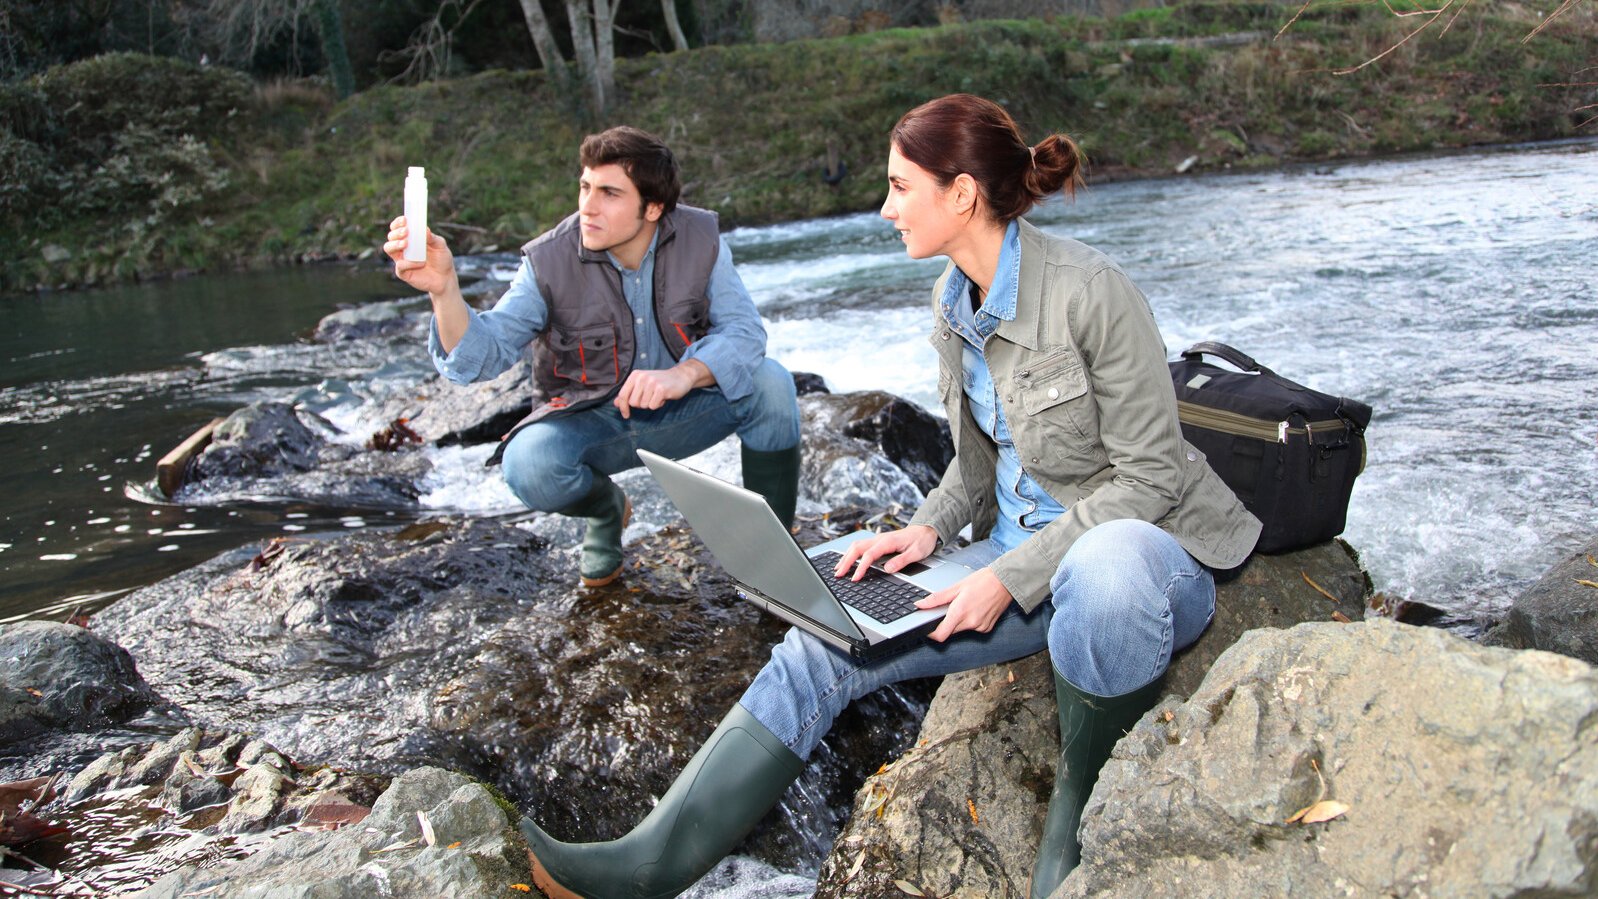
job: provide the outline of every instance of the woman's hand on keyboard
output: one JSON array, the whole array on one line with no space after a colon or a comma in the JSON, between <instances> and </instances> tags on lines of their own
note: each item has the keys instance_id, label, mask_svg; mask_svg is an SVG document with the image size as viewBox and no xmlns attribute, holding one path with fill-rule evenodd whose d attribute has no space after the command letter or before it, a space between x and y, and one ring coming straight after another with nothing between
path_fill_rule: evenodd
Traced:
<instances>
[{"instance_id":1,"label":"woman's hand on keyboard","mask_svg":"<svg viewBox=\"0 0 1598 899\"><path fill-rule=\"evenodd\" d=\"M982 633L990 632L1014 598L990 568L982 568L969 575L954 585L934 593L916 603L920 609L930 609L945 605L949 607L945 616L928 636L932 640L942 642L959 631L972 630Z\"/></svg>"},{"instance_id":2,"label":"woman's hand on keyboard","mask_svg":"<svg viewBox=\"0 0 1598 899\"><path fill-rule=\"evenodd\" d=\"M897 572L907 565L925 558L936 549L938 537L935 529L922 525L912 525L904 528L874 535L852 543L843 554L834 572L836 577L843 577L854 567L852 580L860 581L868 569L880 559L892 555L881 567L890 573Z\"/></svg>"}]
</instances>

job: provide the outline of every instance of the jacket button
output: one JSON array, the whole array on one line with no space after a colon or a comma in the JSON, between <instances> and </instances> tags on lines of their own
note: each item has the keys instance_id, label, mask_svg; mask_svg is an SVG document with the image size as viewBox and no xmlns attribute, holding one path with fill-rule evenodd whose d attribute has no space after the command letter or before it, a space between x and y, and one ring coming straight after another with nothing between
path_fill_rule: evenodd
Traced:
<instances>
[{"instance_id":1,"label":"jacket button","mask_svg":"<svg viewBox=\"0 0 1598 899\"><path fill-rule=\"evenodd\" d=\"M1047 397L1051 400L1057 399L1059 396L1059 389L1051 387L1047 392Z\"/></svg>"},{"instance_id":2,"label":"jacket button","mask_svg":"<svg viewBox=\"0 0 1598 899\"><path fill-rule=\"evenodd\" d=\"M1039 464L1039 458L1037 457L1032 457L1031 462L1033 465Z\"/></svg>"}]
</instances>

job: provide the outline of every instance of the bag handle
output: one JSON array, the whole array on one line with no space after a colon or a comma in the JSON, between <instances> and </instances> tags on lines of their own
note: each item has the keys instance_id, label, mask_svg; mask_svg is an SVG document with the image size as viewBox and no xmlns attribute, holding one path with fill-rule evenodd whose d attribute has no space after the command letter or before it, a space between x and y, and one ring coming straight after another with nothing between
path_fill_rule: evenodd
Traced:
<instances>
[{"instance_id":1,"label":"bag handle","mask_svg":"<svg viewBox=\"0 0 1598 899\"><path fill-rule=\"evenodd\" d=\"M1196 358L1206 354L1217 357L1243 371L1278 377L1274 371L1260 364L1247 354L1228 345L1217 341L1199 341L1180 354L1184 358Z\"/></svg>"}]
</instances>

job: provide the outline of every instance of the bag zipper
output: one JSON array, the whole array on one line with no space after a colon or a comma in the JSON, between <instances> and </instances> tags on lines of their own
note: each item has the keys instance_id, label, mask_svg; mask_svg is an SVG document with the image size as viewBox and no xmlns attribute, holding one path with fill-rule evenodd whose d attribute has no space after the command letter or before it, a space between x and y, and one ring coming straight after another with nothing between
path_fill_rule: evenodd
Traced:
<instances>
[{"instance_id":1,"label":"bag zipper","mask_svg":"<svg viewBox=\"0 0 1598 899\"><path fill-rule=\"evenodd\" d=\"M1307 422L1304 427L1295 426L1286 421L1271 421L1213 408L1185 401L1178 400L1179 420L1193 425L1236 435L1285 444L1290 436L1303 436L1313 441L1313 435L1346 428L1346 424L1340 419Z\"/></svg>"}]
</instances>

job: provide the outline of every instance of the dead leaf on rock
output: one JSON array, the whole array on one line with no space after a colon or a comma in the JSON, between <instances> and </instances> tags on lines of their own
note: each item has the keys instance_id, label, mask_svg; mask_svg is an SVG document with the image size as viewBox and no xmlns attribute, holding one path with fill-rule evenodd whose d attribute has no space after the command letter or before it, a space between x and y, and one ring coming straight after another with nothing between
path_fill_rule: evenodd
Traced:
<instances>
[{"instance_id":1,"label":"dead leaf on rock","mask_svg":"<svg viewBox=\"0 0 1598 899\"><path fill-rule=\"evenodd\" d=\"M1007 682L1012 684L1016 682L1016 677L1013 669L1009 669L1007 673Z\"/></svg>"},{"instance_id":2,"label":"dead leaf on rock","mask_svg":"<svg viewBox=\"0 0 1598 899\"><path fill-rule=\"evenodd\" d=\"M531 888L528 884L520 883L515 883L510 885L511 889L525 893L531 893Z\"/></svg>"},{"instance_id":3,"label":"dead leaf on rock","mask_svg":"<svg viewBox=\"0 0 1598 899\"><path fill-rule=\"evenodd\" d=\"M1598 582L1582 579L1576 579L1576 583L1591 588L1598 589Z\"/></svg>"},{"instance_id":4,"label":"dead leaf on rock","mask_svg":"<svg viewBox=\"0 0 1598 899\"><path fill-rule=\"evenodd\" d=\"M1161 712L1160 719L1168 723L1174 721L1174 711L1167 709Z\"/></svg>"},{"instance_id":5,"label":"dead leaf on rock","mask_svg":"<svg viewBox=\"0 0 1598 899\"><path fill-rule=\"evenodd\" d=\"M855 860L844 879L844 883L848 883L859 873L862 868L866 853L863 849L857 856Z\"/></svg>"},{"instance_id":6,"label":"dead leaf on rock","mask_svg":"<svg viewBox=\"0 0 1598 899\"><path fill-rule=\"evenodd\" d=\"M1346 615L1340 611L1334 611L1331 616L1332 620L1337 622L1346 624L1351 623L1351 619Z\"/></svg>"},{"instance_id":7,"label":"dead leaf on rock","mask_svg":"<svg viewBox=\"0 0 1598 899\"><path fill-rule=\"evenodd\" d=\"M424 810L418 810L416 814L419 824L422 836L427 846L432 847L437 845L437 839L430 821Z\"/></svg>"},{"instance_id":8,"label":"dead leaf on rock","mask_svg":"<svg viewBox=\"0 0 1598 899\"><path fill-rule=\"evenodd\" d=\"M901 879L894 881L894 884L900 891L908 895L922 897L926 895L920 888L906 880Z\"/></svg>"},{"instance_id":9,"label":"dead leaf on rock","mask_svg":"<svg viewBox=\"0 0 1598 899\"><path fill-rule=\"evenodd\" d=\"M969 798L967 801L969 813L974 825L980 825L980 821L978 813L973 800Z\"/></svg>"},{"instance_id":10,"label":"dead leaf on rock","mask_svg":"<svg viewBox=\"0 0 1598 899\"><path fill-rule=\"evenodd\" d=\"M1318 584L1308 576L1307 572L1301 571L1301 576L1304 581L1323 596L1333 602L1337 602L1337 598Z\"/></svg>"},{"instance_id":11,"label":"dead leaf on rock","mask_svg":"<svg viewBox=\"0 0 1598 899\"><path fill-rule=\"evenodd\" d=\"M1323 800L1301 810L1288 820L1288 823L1310 824L1326 822L1341 816L1350 810L1350 806L1335 800Z\"/></svg>"}]
</instances>

